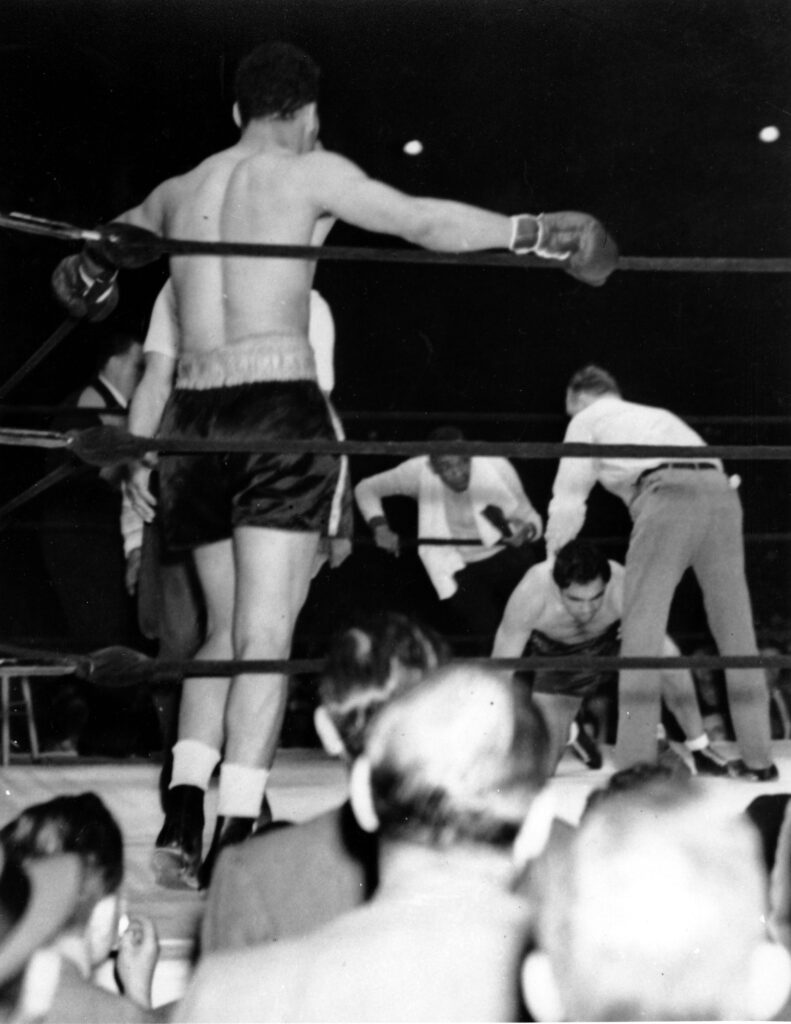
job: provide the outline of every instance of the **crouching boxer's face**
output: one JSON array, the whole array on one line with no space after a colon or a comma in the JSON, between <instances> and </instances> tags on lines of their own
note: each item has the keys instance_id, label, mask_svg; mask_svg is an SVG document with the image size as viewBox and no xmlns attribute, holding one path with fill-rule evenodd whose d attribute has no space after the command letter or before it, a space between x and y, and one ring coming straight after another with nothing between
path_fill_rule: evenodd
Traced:
<instances>
[{"instance_id":1,"label":"crouching boxer's face","mask_svg":"<svg viewBox=\"0 0 791 1024\"><path fill-rule=\"evenodd\" d=\"M564 589L559 591L561 601L565 609L575 622L580 625L585 625L591 622L601 607L605 596L606 584L600 577L595 580L583 583L574 582Z\"/></svg>"}]
</instances>

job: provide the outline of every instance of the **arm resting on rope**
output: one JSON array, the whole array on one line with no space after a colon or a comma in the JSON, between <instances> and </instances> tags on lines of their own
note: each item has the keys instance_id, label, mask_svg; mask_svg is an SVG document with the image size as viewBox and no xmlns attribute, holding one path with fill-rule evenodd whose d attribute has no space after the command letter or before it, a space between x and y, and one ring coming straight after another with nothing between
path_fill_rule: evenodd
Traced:
<instances>
[{"instance_id":1,"label":"arm resting on rope","mask_svg":"<svg viewBox=\"0 0 791 1024\"><path fill-rule=\"evenodd\" d=\"M165 224L165 201L173 187L172 180L162 184L150 194L142 204L116 218L112 223L99 229L100 237L86 243L80 252L64 257L57 265L52 276L52 288L56 298L72 317L97 322L104 320L116 309L119 299L117 279L119 268L133 269L144 266L162 256L159 248L146 245L146 231L162 235Z\"/></svg>"}]
</instances>

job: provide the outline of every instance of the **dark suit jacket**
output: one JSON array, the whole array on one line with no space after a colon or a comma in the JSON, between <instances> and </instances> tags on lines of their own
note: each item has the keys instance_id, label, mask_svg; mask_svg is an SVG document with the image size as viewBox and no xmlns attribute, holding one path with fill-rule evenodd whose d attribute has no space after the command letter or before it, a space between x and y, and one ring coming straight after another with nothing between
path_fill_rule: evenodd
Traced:
<instances>
[{"instance_id":1,"label":"dark suit jacket","mask_svg":"<svg viewBox=\"0 0 791 1024\"><path fill-rule=\"evenodd\" d=\"M244 947L304 933L324 924L367 900L376 888L378 877L378 843L376 838L359 828L348 804L303 823L277 828L223 851L217 863L209 890L201 937L201 952Z\"/></svg>"}]
</instances>

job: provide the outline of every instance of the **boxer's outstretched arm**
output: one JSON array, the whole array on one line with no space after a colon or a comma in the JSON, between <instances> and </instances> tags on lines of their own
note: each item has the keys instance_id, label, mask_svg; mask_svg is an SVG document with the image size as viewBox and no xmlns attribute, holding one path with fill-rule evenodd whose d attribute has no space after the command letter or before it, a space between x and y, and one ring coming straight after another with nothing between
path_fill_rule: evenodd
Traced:
<instances>
[{"instance_id":1,"label":"boxer's outstretched arm","mask_svg":"<svg viewBox=\"0 0 791 1024\"><path fill-rule=\"evenodd\" d=\"M599 222L588 214L570 211L536 216L523 214L511 217L455 201L411 196L369 177L357 166L337 154L321 152L310 155L305 165L309 189L318 209L363 229L397 236L422 247L438 251L462 252L489 249L507 249L522 254L534 253L544 258L567 262L564 270L589 284L601 284L617 265L618 248Z\"/></svg>"}]
</instances>

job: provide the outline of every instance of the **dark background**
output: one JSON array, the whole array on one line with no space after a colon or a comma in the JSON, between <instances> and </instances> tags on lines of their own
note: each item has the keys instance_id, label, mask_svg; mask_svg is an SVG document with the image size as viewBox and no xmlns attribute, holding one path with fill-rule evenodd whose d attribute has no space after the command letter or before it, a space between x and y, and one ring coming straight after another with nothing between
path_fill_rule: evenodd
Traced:
<instances>
[{"instance_id":1,"label":"dark background","mask_svg":"<svg viewBox=\"0 0 791 1024\"><path fill-rule=\"evenodd\" d=\"M578 208L599 216L629 256L789 256L788 184L791 161L789 42L791 7L786 0L397 0L3 0L0 11L0 208L93 225L138 202L152 186L235 140L230 83L238 58L259 42L279 36L306 47L323 68L321 111L324 143L356 160L366 171L410 192L461 199L507 213ZM458 422L472 438L511 440L561 439L563 391L569 375L583 362L600 361L619 377L628 398L669 407L688 417L742 417L729 425L704 421L698 426L712 443L789 443L788 424L760 419L791 415L788 383L791 298L786 274L617 273L603 289L589 289L557 271L323 263L316 283L333 308L337 324L336 401L342 411L402 412L387 421L348 416L349 436L417 439L439 420ZM0 237L0 379L5 379L62 320L47 282L66 245L2 230ZM319 580L302 624L300 646L310 652L341 613L359 603L401 606L433 614L432 593L414 554L394 563L365 545L336 575ZM86 381L105 331L122 324L142 332L166 267L122 274L122 304L107 325L81 327L13 393L1 412L4 426L43 425L8 409L8 402L54 404ZM0 532L0 636L23 642L68 644L38 558L31 506ZM784 640L788 631L788 540L747 539L749 574L762 638ZM748 534L787 531L791 474L785 463L733 464L741 476ZM617 502L597 490L585 532L622 538L610 550L620 555L629 523ZM39 453L2 450L4 500L32 482L41 470ZM518 465L529 495L544 513L556 465L537 461ZM681 636L701 627L691 590L675 612ZM339 224L329 244L394 245ZM395 525L414 532L414 509L394 503ZM381 459L356 459L354 478L390 464ZM758 141L758 130L773 123L782 133L773 145ZM415 137L426 147L419 157L406 157L402 145ZM558 419L521 419L513 415L557 414Z\"/></svg>"}]
</instances>

